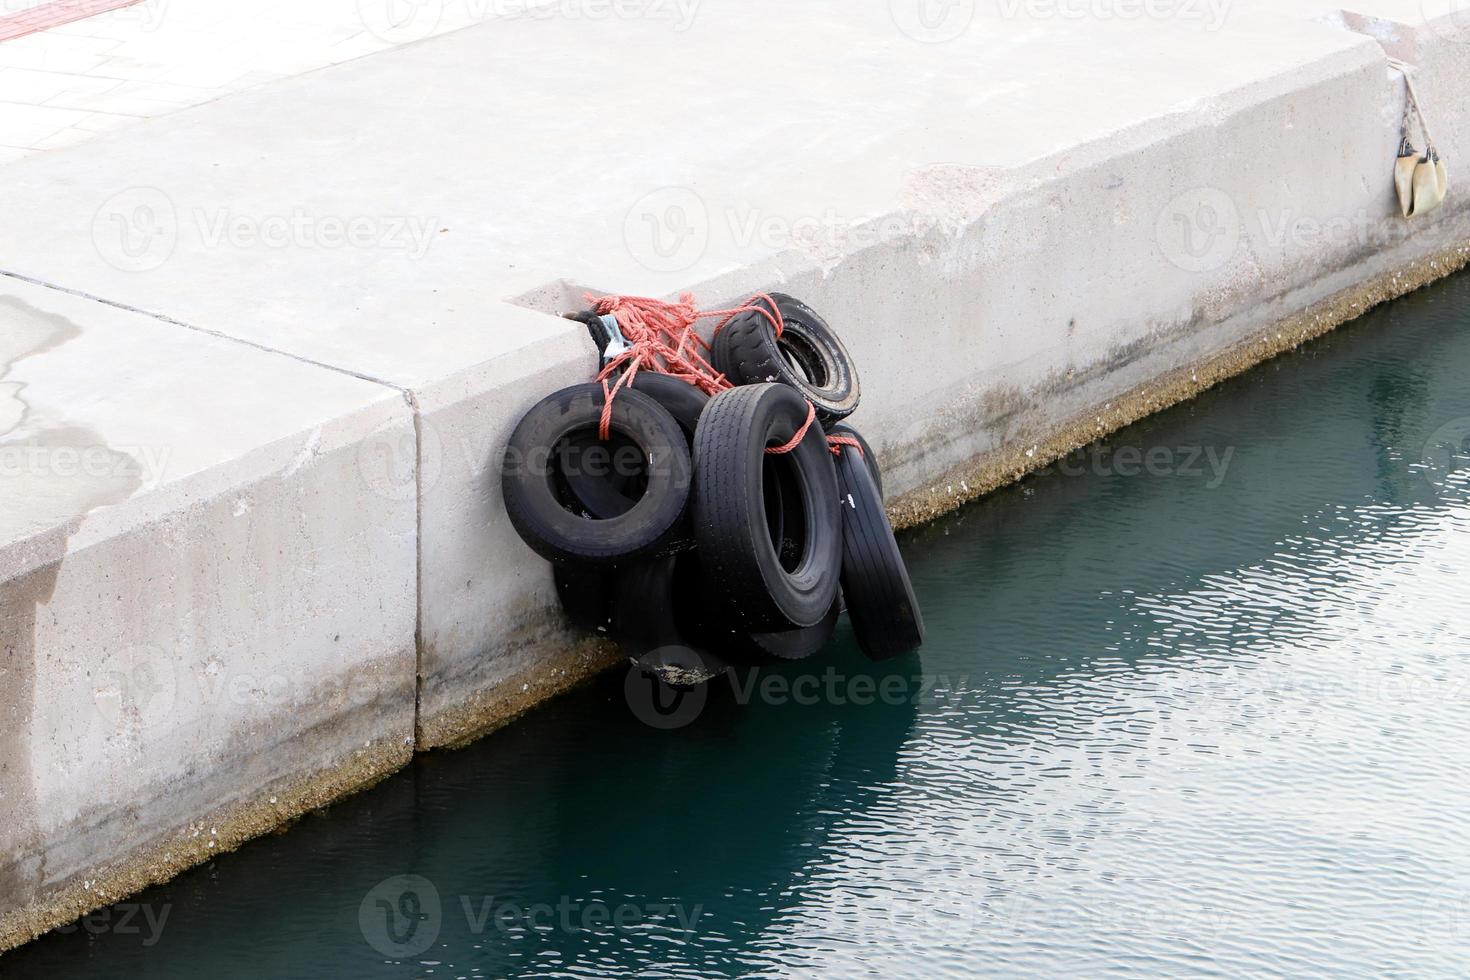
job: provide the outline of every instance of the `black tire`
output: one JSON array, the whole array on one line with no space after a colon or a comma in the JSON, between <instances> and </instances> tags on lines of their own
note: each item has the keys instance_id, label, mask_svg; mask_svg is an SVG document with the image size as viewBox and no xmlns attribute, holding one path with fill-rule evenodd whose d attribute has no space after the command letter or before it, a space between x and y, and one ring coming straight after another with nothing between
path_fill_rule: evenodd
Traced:
<instances>
[{"instance_id":1,"label":"black tire","mask_svg":"<svg viewBox=\"0 0 1470 980\"><path fill-rule=\"evenodd\" d=\"M860 399L859 379L852 359L833 329L814 311L800 301L782 293L770 293L785 324L779 340L768 317L754 310L738 314L720 329L712 344L713 365L737 386L777 381L795 387L816 409L823 428L829 428L856 410ZM752 304L772 309L764 299L755 299Z\"/></svg>"},{"instance_id":2,"label":"black tire","mask_svg":"<svg viewBox=\"0 0 1470 980\"><path fill-rule=\"evenodd\" d=\"M553 578L560 604L573 624L586 631L606 634L611 630L613 607L613 580L616 570L613 566L589 565L577 562L561 562L553 564Z\"/></svg>"},{"instance_id":3,"label":"black tire","mask_svg":"<svg viewBox=\"0 0 1470 980\"><path fill-rule=\"evenodd\" d=\"M735 663L762 664L805 659L819 651L833 636L840 613L840 598L817 625L810 627L763 633L751 633L743 627L724 601L719 583L709 580L695 549L680 556L681 563L675 588L675 604L680 623L686 635L698 637L712 649Z\"/></svg>"},{"instance_id":4,"label":"black tire","mask_svg":"<svg viewBox=\"0 0 1470 980\"><path fill-rule=\"evenodd\" d=\"M834 633L839 616L838 603L834 602L827 614L814 626L769 632L748 632L729 616L711 622L708 634L710 644L734 660L750 663L790 662L805 659L822 650Z\"/></svg>"},{"instance_id":5,"label":"black tire","mask_svg":"<svg viewBox=\"0 0 1470 980\"><path fill-rule=\"evenodd\" d=\"M690 456L682 431L672 417L650 397L637 391L622 391L614 401L611 424L613 431L629 439L649 463L645 468L647 487L629 511L607 519L592 518L567 506L558 488L559 450L568 436L597 430L605 398L601 385L588 383L563 389L539 401L517 425L506 448L501 488L508 517L524 541L547 560L608 563L677 548L688 499L692 472Z\"/></svg>"},{"instance_id":6,"label":"black tire","mask_svg":"<svg viewBox=\"0 0 1470 980\"><path fill-rule=\"evenodd\" d=\"M682 625L680 580L687 568L684 556L664 556L640 560L620 569L612 579L612 611L611 632L625 656L673 688L688 688L709 680L725 670L725 661L692 644Z\"/></svg>"},{"instance_id":7,"label":"black tire","mask_svg":"<svg viewBox=\"0 0 1470 980\"><path fill-rule=\"evenodd\" d=\"M567 458L571 464L564 473L565 487L572 499L589 517L605 521L630 511L647 485L636 472L620 472L619 462L630 457L623 451L626 440L619 441L616 435L610 445L602 443L595 430L570 436L567 441ZM677 422L691 445L702 412L710 397L693 385L674 377L645 370L635 375L627 387L647 395L660 404ZM602 462L605 455L611 456L611 466Z\"/></svg>"},{"instance_id":8,"label":"black tire","mask_svg":"<svg viewBox=\"0 0 1470 980\"><path fill-rule=\"evenodd\" d=\"M595 429L570 434L563 442L559 465L554 478L557 494L564 505L590 519L605 520L617 517L630 511L647 487L643 454L634 442L615 432L610 440L603 442Z\"/></svg>"},{"instance_id":9,"label":"black tire","mask_svg":"<svg viewBox=\"0 0 1470 980\"><path fill-rule=\"evenodd\" d=\"M853 438L859 443L863 451L863 459L872 477L881 497L883 496L883 483L881 469L876 455L867 441L858 430L845 423L836 426L829 430L831 435L841 435Z\"/></svg>"},{"instance_id":10,"label":"black tire","mask_svg":"<svg viewBox=\"0 0 1470 980\"><path fill-rule=\"evenodd\" d=\"M685 432L691 444L701 417L710 400L710 396L700 389L678 378L648 370L640 370L627 386L654 399L668 412Z\"/></svg>"},{"instance_id":11,"label":"black tire","mask_svg":"<svg viewBox=\"0 0 1470 980\"><path fill-rule=\"evenodd\" d=\"M850 447L842 447L835 466L840 487L843 531L842 588L848 613L859 647L872 660L883 660L914 650L923 643L924 630L921 612L904 562L886 514L877 486L858 453Z\"/></svg>"},{"instance_id":12,"label":"black tire","mask_svg":"<svg viewBox=\"0 0 1470 980\"><path fill-rule=\"evenodd\" d=\"M700 422L695 441L693 511L695 537L709 575L744 628L753 633L815 626L827 615L837 596L842 543L834 460L822 429L813 423L793 452L767 455L766 448L787 443L807 420L809 408L795 388L781 384L760 384L726 390L712 399ZM766 474L768 467L790 468L792 498L801 506L782 509L800 521L800 528L783 527L781 535L802 542L797 555L782 558L766 510Z\"/></svg>"}]
</instances>

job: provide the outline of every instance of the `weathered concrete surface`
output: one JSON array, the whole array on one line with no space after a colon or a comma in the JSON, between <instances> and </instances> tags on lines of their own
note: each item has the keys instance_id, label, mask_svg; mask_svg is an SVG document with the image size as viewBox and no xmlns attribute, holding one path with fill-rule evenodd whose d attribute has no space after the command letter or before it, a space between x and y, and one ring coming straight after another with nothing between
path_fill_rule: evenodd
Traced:
<instances>
[{"instance_id":1,"label":"weathered concrete surface","mask_svg":"<svg viewBox=\"0 0 1470 980\"><path fill-rule=\"evenodd\" d=\"M476 364L420 391L421 608L420 637L419 741L425 747L456 744L505 723L531 705L573 685L612 663L615 652L576 633L561 616L546 562L526 549L505 518L500 492L499 461L511 431L528 406L550 391L586 380L595 368L595 352L580 325L504 356ZM507 306L497 320L499 328L514 335L517 322L530 322L537 331L550 317Z\"/></svg>"},{"instance_id":2,"label":"weathered concrete surface","mask_svg":"<svg viewBox=\"0 0 1470 980\"><path fill-rule=\"evenodd\" d=\"M1420 89L1451 168L1470 157L1470 50L1452 13L1426 24L1418 0L1374 0L1350 15L1317 1L1165 5L1167 17L1063 16L1055 4L1006 3L962 21L914 19L915 4L763 3L702 5L683 27L652 16L595 20L554 16L490 23L211 104L103 140L9 166L0 211L0 268L147 312L160 330L201 330L354 375L414 405L412 424L362 432L366 465L331 484L344 505L418 512L418 747L453 744L487 730L608 662L608 650L573 636L553 609L548 568L515 538L502 514L495 459L517 415L539 395L588 374L592 355L580 328L550 315L580 302L581 284L660 296L692 288L710 307L773 286L804 296L841 328L862 369L865 401L855 421L878 447L898 518L909 522L956 503L1452 267L1470 236L1470 213L1454 194L1444 210L1408 225L1394 215L1390 176L1404 94L1385 53L1421 64ZM339 560L340 543L320 542L331 554L287 553L282 566ZM793 59L788 38L811 38Z\"/></svg>"},{"instance_id":3,"label":"weathered concrete surface","mask_svg":"<svg viewBox=\"0 0 1470 980\"><path fill-rule=\"evenodd\" d=\"M58 291L0 279L0 681L0 947L5 947L188 866L396 768L412 754L415 505L359 492L373 461L363 451L384 436L412 439L412 414L399 392Z\"/></svg>"}]
</instances>

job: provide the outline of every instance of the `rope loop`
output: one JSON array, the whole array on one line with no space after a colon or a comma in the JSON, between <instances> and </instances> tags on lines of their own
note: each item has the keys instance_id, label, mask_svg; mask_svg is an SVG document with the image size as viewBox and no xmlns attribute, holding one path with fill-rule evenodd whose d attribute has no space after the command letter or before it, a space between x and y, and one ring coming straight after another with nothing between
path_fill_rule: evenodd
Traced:
<instances>
[{"instance_id":1,"label":"rope loop","mask_svg":"<svg viewBox=\"0 0 1470 980\"><path fill-rule=\"evenodd\" d=\"M738 308L706 311L696 308L693 295L685 293L675 303L648 297L614 295L601 297L585 296L595 314L613 316L630 347L607 363L595 377L604 388L604 406L599 427L599 438L605 441L610 438L613 399L643 369L676 377L712 396L734 386L731 382L709 362L710 346L695 329L701 320L719 317L715 335L738 314L757 311L768 320L778 338L785 325L777 304L766 293L756 294ZM815 414L813 408L796 441L800 441ZM610 385L609 380L618 375L616 382ZM763 299L769 307L757 303Z\"/></svg>"},{"instance_id":2,"label":"rope loop","mask_svg":"<svg viewBox=\"0 0 1470 980\"><path fill-rule=\"evenodd\" d=\"M765 452L772 455L782 455L790 453L797 448L805 437L815 419L815 407L808 401L808 411L806 419L787 443L777 447L766 447Z\"/></svg>"}]
</instances>

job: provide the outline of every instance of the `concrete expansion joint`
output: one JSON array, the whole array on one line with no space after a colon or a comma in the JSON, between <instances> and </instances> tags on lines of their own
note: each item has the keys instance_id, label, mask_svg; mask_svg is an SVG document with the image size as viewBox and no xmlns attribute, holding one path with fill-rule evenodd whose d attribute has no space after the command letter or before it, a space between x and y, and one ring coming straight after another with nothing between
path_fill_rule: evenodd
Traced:
<instances>
[{"instance_id":1,"label":"concrete expansion joint","mask_svg":"<svg viewBox=\"0 0 1470 980\"><path fill-rule=\"evenodd\" d=\"M417 413L416 403L408 390L388 380L299 355L286 350L180 320L165 314L137 307L78 289L0 268L0 276L63 293L118 309L148 317L158 321L265 352L286 357L299 362L402 392Z\"/></svg>"},{"instance_id":2,"label":"concrete expansion joint","mask_svg":"<svg viewBox=\"0 0 1470 980\"><path fill-rule=\"evenodd\" d=\"M414 475L415 499L421 502L423 492L421 462L423 439L423 424L420 405L416 393L409 388L386 379L307 357L284 349L190 323L155 311L144 309L68 286L5 269L0 269L1 276L150 318L157 321L309 365L397 391L411 412L414 443ZM415 627L414 718L413 733L419 732L420 696L422 681L422 618L416 615ZM422 593L422 503L415 508L415 608L420 606L419 598ZM415 735L410 735L408 741L411 752L417 748Z\"/></svg>"}]
</instances>

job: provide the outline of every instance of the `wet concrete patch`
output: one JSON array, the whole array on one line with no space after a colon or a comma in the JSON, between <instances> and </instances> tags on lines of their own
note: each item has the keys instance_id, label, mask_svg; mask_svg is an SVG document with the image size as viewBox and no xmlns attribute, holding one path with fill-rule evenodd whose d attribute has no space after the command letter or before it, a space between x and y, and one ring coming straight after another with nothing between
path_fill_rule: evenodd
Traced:
<instances>
[{"instance_id":1,"label":"wet concrete patch","mask_svg":"<svg viewBox=\"0 0 1470 980\"><path fill-rule=\"evenodd\" d=\"M20 394L24 384L7 377L14 365L22 359L40 354L80 335L81 329L67 318L40 310L16 296L0 296L0 437L16 429L25 417L27 405Z\"/></svg>"}]
</instances>

